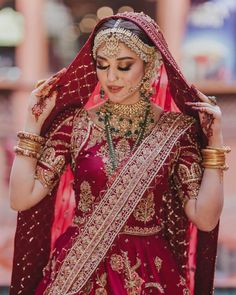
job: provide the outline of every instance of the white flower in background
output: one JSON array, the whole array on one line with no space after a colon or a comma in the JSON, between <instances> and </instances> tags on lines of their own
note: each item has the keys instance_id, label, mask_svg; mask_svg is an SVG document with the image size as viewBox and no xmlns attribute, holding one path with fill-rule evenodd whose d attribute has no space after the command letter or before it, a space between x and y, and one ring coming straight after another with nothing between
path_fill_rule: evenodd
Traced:
<instances>
[{"instance_id":1,"label":"white flower in background","mask_svg":"<svg viewBox=\"0 0 236 295\"><path fill-rule=\"evenodd\" d=\"M236 0L217 0L213 1L209 1L199 5L193 7L189 16L190 25L191 24L197 27L202 27L219 28L223 26L226 18L229 17L231 12L236 10Z\"/></svg>"},{"instance_id":2,"label":"white flower in background","mask_svg":"<svg viewBox=\"0 0 236 295\"><path fill-rule=\"evenodd\" d=\"M0 10L0 46L16 46L20 44L22 42L24 34L24 19L22 15L11 8L4 8Z\"/></svg>"}]
</instances>

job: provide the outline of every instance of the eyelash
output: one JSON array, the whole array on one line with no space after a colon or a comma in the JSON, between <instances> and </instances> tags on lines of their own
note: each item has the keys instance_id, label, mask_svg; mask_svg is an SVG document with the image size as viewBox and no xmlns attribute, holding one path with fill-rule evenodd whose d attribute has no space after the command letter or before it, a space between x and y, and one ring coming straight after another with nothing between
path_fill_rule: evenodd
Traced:
<instances>
[{"instance_id":1,"label":"eyelash","mask_svg":"<svg viewBox=\"0 0 236 295\"><path fill-rule=\"evenodd\" d=\"M129 71L132 65L130 65L128 66L123 68L119 67L118 66L118 70L123 71ZM97 64L96 67L101 70L105 70L110 66L102 66Z\"/></svg>"}]
</instances>

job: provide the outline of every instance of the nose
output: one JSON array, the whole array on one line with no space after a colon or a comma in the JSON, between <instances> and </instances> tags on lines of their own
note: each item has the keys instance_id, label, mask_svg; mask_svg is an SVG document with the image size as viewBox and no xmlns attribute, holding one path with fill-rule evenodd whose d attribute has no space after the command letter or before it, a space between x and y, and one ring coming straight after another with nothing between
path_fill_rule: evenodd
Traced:
<instances>
[{"instance_id":1,"label":"nose","mask_svg":"<svg viewBox=\"0 0 236 295\"><path fill-rule=\"evenodd\" d=\"M118 79L117 72L116 70L111 67L110 66L107 72L107 78L109 82L112 82L117 80Z\"/></svg>"}]
</instances>

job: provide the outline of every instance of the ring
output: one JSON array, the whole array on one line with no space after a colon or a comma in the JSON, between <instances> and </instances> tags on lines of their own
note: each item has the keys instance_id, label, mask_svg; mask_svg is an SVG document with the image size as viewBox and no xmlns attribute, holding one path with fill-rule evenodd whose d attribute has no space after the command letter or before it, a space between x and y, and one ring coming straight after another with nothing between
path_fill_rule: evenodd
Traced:
<instances>
[{"instance_id":1,"label":"ring","mask_svg":"<svg viewBox=\"0 0 236 295\"><path fill-rule=\"evenodd\" d=\"M41 79L43 80L39 80L35 85L34 88L37 88L41 85L47 80L45 79Z\"/></svg>"},{"instance_id":2,"label":"ring","mask_svg":"<svg viewBox=\"0 0 236 295\"><path fill-rule=\"evenodd\" d=\"M215 96L208 96L208 98L210 102L210 104L215 105L213 106L217 105L217 101Z\"/></svg>"}]
</instances>

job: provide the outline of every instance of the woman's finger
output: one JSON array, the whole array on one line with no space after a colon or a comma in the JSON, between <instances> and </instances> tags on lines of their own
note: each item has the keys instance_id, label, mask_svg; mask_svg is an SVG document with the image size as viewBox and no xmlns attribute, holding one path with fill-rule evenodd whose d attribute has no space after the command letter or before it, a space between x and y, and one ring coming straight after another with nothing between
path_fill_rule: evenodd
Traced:
<instances>
[{"instance_id":1,"label":"woman's finger","mask_svg":"<svg viewBox=\"0 0 236 295\"><path fill-rule=\"evenodd\" d=\"M211 104L212 103L204 102L187 102L184 104L192 106L215 106Z\"/></svg>"},{"instance_id":2,"label":"woman's finger","mask_svg":"<svg viewBox=\"0 0 236 295\"><path fill-rule=\"evenodd\" d=\"M192 109L197 110L195 111L210 113L208 114L218 115L219 112L212 106L202 106L196 107L198 106L194 107L196 106L192 107Z\"/></svg>"},{"instance_id":3,"label":"woman's finger","mask_svg":"<svg viewBox=\"0 0 236 295\"><path fill-rule=\"evenodd\" d=\"M198 96L201 101L204 102L208 103L213 104L213 100L211 99L209 99L211 98L207 96L197 89ZM216 100L215 99L214 104L216 104Z\"/></svg>"}]
</instances>

